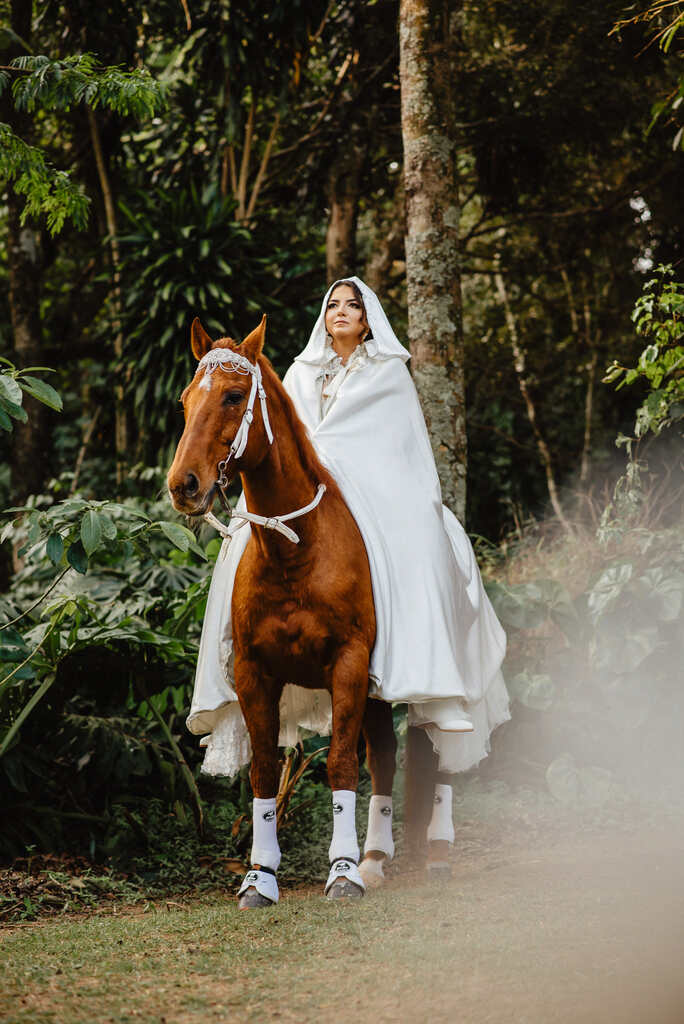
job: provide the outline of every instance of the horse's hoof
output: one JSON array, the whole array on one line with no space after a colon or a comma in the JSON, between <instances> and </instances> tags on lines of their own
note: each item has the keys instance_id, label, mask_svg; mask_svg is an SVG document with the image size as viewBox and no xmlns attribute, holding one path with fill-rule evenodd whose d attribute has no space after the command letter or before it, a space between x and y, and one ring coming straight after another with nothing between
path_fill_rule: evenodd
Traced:
<instances>
[{"instance_id":1,"label":"horse's hoof","mask_svg":"<svg viewBox=\"0 0 684 1024\"><path fill-rule=\"evenodd\" d=\"M442 882L450 880L452 876L452 872L451 865L445 861L435 861L433 862L427 862L426 867L428 880L438 882Z\"/></svg>"},{"instance_id":2,"label":"horse's hoof","mask_svg":"<svg viewBox=\"0 0 684 1024\"><path fill-rule=\"evenodd\" d=\"M364 882L367 888L377 888L383 885L385 881L383 869L383 860L370 857L365 857L359 866L359 871Z\"/></svg>"},{"instance_id":3,"label":"horse's hoof","mask_svg":"<svg viewBox=\"0 0 684 1024\"><path fill-rule=\"evenodd\" d=\"M327 893L327 900L355 899L359 899L363 897L364 891L362 887L351 881L345 878L340 878L332 884Z\"/></svg>"},{"instance_id":4,"label":"horse's hoof","mask_svg":"<svg viewBox=\"0 0 684 1024\"><path fill-rule=\"evenodd\" d=\"M238 898L238 906L239 910L269 907L274 905L273 901L262 895L252 885Z\"/></svg>"}]
</instances>

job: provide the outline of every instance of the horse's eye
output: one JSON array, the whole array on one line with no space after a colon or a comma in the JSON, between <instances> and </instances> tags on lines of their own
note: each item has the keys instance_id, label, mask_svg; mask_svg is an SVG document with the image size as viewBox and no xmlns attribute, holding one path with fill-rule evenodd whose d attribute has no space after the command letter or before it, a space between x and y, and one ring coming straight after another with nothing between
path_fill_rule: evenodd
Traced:
<instances>
[{"instance_id":1,"label":"horse's eye","mask_svg":"<svg viewBox=\"0 0 684 1024\"><path fill-rule=\"evenodd\" d=\"M225 406L232 406L240 404L244 397L242 392L238 391L227 391L222 398L222 404Z\"/></svg>"}]
</instances>

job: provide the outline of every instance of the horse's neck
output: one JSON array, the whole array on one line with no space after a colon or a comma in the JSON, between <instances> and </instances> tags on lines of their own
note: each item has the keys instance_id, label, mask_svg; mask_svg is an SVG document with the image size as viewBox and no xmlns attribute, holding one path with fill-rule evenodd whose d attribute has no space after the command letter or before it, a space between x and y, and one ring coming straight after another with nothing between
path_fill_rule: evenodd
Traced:
<instances>
[{"instance_id":1,"label":"horse's neck","mask_svg":"<svg viewBox=\"0 0 684 1024\"><path fill-rule=\"evenodd\" d=\"M281 384L276 390L269 381L268 390L269 413L274 439L261 463L257 467L242 474L242 481L248 510L259 515L270 517L286 514L306 506L313 500L322 477L302 450L303 442L293 425L286 407L287 399L285 393L280 394ZM308 513L289 524L301 538L299 546L273 531L255 526L258 542L271 554L273 550L293 556L297 550L302 553L315 534L315 518Z\"/></svg>"}]
</instances>

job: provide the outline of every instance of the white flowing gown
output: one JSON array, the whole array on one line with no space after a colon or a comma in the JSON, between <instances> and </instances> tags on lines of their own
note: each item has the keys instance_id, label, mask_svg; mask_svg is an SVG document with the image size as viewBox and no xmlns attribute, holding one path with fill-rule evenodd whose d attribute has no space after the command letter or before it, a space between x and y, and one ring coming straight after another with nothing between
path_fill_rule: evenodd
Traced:
<instances>
[{"instance_id":1,"label":"white flowing gown","mask_svg":"<svg viewBox=\"0 0 684 1024\"><path fill-rule=\"evenodd\" d=\"M375 294L358 278L349 278L361 289L372 337L341 367L326 339L324 319L330 288L306 349L295 360L283 382L322 462L335 478L363 536L369 560L378 631L370 665L370 695L385 701L408 703L409 724L425 727L438 755L441 771L465 771L488 754L490 732L509 718L508 695L500 669L507 641L485 592L470 541L456 517L442 505L440 487L429 438L413 382L406 367L409 354L395 336ZM213 573L201 639L192 705L187 724L191 732L208 735L203 772L231 776L251 758L250 742L234 689L232 675L231 599L236 570L249 537L249 526L244 526L222 547ZM291 681L281 698L281 745L293 745L305 731L329 735L333 724L328 692L308 690ZM462 726L464 709L473 721L473 732L451 731Z\"/></svg>"}]
</instances>

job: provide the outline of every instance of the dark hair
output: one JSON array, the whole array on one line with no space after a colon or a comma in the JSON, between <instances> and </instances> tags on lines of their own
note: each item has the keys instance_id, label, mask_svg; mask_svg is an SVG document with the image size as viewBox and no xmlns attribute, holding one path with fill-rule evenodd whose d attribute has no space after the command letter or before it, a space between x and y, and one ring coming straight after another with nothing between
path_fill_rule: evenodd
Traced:
<instances>
[{"instance_id":1,"label":"dark hair","mask_svg":"<svg viewBox=\"0 0 684 1024\"><path fill-rule=\"evenodd\" d=\"M361 291L355 282L347 279L336 281L331 293L328 303L332 297L334 290L341 286L345 285L352 289L357 300L361 305L366 323L368 326L368 333L363 340L366 341L371 340L373 336L368 320L368 316L367 312Z\"/></svg>"}]
</instances>

